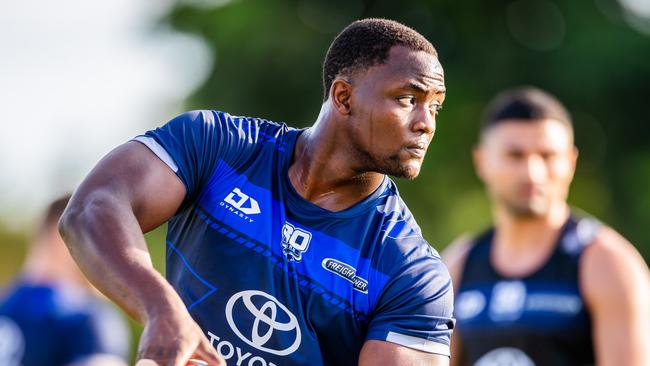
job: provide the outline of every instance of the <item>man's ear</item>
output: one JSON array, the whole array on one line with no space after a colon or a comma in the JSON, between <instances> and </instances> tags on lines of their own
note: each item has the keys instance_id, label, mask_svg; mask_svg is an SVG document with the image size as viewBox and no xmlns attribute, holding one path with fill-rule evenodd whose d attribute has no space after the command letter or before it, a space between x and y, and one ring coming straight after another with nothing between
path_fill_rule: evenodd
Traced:
<instances>
[{"instance_id":1,"label":"man's ear","mask_svg":"<svg viewBox=\"0 0 650 366\"><path fill-rule=\"evenodd\" d=\"M350 101L352 93L352 86L349 82L345 80L340 78L336 78L333 82L330 89L330 98L335 109L342 115L346 116L351 114L351 110Z\"/></svg>"},{"instance_id":2,"label":"man's ear","mask_svg":"<svg viewBox=\"0 0 650 366\"><path fill-rule=\"evenodd\" d=\"M482 142L479 142L473 149L472 154L475 171L477 175L480 180L484 181L484 160L483 153L482 148L483 150Z\"/></svg>"},{"instance_id":3,"label":"man's ear","mask_svg":"<svg viewBox=\"0 0 650 366\"><path fill-rule=\"evenodd\" d=\"M579 152L578 148L574 146L571 151L570 156L570 160L571 168L570 166L571 172L571 181L572 181L574 176L577 164L577 160L579 156Z\"/></svg>"}]
</instances>

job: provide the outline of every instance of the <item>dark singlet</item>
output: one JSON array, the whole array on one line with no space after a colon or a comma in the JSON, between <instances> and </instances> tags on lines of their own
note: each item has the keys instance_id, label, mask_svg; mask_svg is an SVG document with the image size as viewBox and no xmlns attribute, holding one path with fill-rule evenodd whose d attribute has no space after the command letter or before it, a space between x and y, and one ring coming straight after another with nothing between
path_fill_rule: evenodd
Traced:
<instances>
[{"instance_id":1,"label":"dark singlet","mask_svg":"<svg viewBox=\"0 0 650 366\"><path fill-rule=\"evenodd\" d=\"M579 285L579 260L584 249L595 237L601 224L594 219L571 216L565 224L549 259L540 269L522 278L511 278L500 275L491 265L490 255L494 234L493 228L478 237L468 254L455 304L455 315L457 319L457 327L462 343L462 358L466 364L475 366L592 365L594 361L590 316L581 295Z\"/></svg>"}]
</instances>

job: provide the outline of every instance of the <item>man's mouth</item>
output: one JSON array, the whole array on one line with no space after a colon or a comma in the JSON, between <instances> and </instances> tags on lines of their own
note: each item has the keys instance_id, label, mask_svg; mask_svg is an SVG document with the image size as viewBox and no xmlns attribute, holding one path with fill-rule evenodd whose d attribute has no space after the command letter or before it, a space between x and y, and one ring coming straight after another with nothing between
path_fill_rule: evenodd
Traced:
<instances>
[{"instance_id":1,"label":"man's mouth","mask_svg":"<svg viewBox=\"0 0 650 366\"><path fill-rule=\"evenodd\" d=\"M542 186L530 184L525 184L520 187L520 191L523 196L529 198L531 198L539 196L543 196L545 192L544 188Z\"/></svg>"},{"instance_id":2,"label":"man's mouth","mask_svg":"<svg viewBox=\"0 0 650 366\"><path fill-rule=\"evenodd\" d=\"M414 156L419 158L424 157L426 153L427 147L426 143L422 142L417 142L419 143L412 144L407 146L406 149L410 154Z\"/></svg>"}]
</instances>

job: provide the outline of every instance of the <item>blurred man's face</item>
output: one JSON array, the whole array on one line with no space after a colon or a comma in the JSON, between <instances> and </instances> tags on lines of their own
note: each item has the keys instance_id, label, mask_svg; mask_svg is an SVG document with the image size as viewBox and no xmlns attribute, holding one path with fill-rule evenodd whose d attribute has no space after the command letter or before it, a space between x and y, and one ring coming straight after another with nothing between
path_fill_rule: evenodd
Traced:
<instances>
[{"instance_id":1,"label":"blurred man's face","mask_svg":"<svg viewBox=\"0 0 650 366\"><path fill-rule=\"evenodd\" d=\"M556 120L547 119L536 121L504 121L484 132L481 143L475 151L475 163L479 177L483 180L494 203L501 206L514 216L533 217L546 215L553 203L566 200L575 169L577 151L574 146L572 133L567 126Z\"/></svg>"}]
</instances>

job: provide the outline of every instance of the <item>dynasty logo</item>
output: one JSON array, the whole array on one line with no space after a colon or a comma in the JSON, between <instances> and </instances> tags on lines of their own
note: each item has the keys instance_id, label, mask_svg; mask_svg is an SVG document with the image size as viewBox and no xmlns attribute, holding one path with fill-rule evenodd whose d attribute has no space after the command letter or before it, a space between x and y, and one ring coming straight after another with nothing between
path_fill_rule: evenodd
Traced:
<instances>
[{"instance_id":1,"label":"dynasty logo","mask_svg":"<svg viewBox=\"0 0 650 366\"><path fill-rule=\"evenodd\" d=\"M253 198L241 191L241 188L236 187L218 204L222 207L229 211L233 214L251 223L255 220L250 217L261 213L261 211L258 202Z\"/></svg>"}]
</instances>

